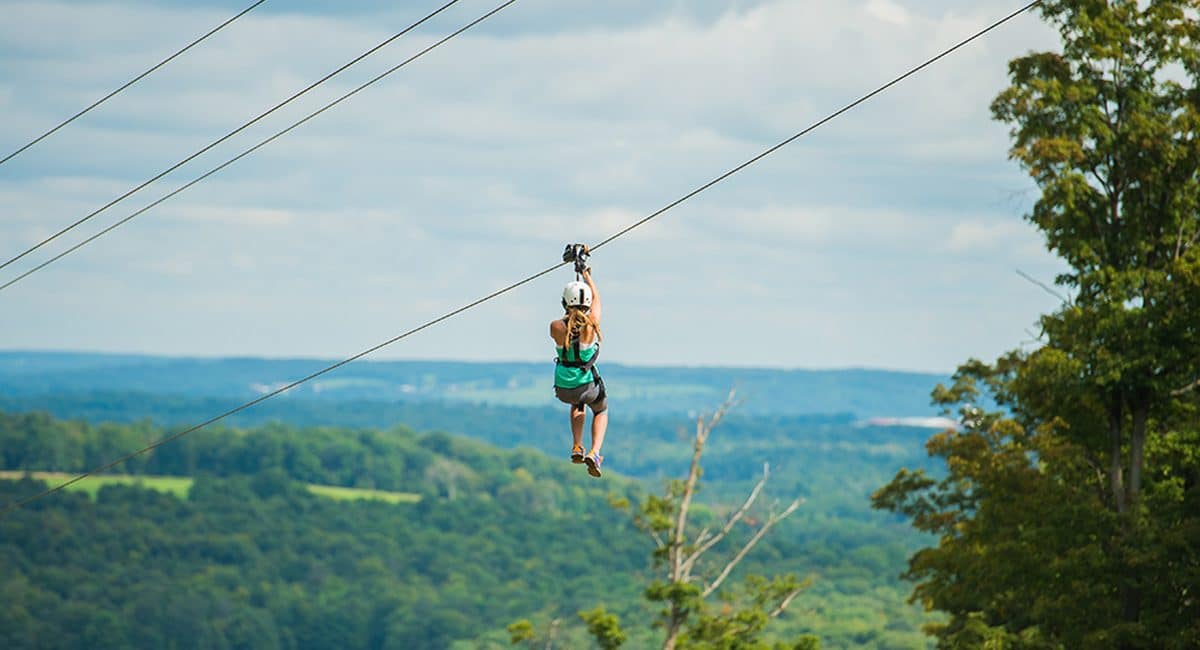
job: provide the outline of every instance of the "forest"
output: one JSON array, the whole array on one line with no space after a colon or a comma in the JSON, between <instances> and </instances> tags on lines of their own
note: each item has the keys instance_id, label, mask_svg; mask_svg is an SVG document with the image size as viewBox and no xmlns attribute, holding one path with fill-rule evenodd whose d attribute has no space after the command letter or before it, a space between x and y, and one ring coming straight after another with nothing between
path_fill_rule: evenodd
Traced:
<instances>
[{"instance_id":1,"label":"forest","mask_svg":"<svg viewBox=\"0 0 1200 650\"><path fill-rule=\"evenodd\" d=\"M105 485L92 500L83 491L54 494L0 519L6 603L4 647L93 647L100 638L110 647L428 647L507 647L505 625L521 617L547 621L600 605L620 614L642 644L652 637L650 609L640 599L650 564L651 546L613 501L642 502L655 483L613 476L596 482L567 461L527 449L505 450L452 434L323 427L299 428L277 423L252 428L203 430L134 460L127 470L149 475L193 476L194 480L185 500L147 487ZM894 520L865 511L865 501L843 516L833 503L849 498L808 495L815 507L802 510L746 561L745 572L790 572L817 580L803 605L807 613L780 620L773 635L817 634L830 647L888 647L922 645L920 611L904 603L898 568L919 539ZM6 469L82 471L118 451L138 447L167 433L154 424L92 424L29 413L0 415L0 447ZM354 486L421 494L418 504L336 500L311 494L303 484ZM735 484L712 479L701 502L700 519L721 514ZM36 492L44 483L1 480L4 503ZM788 497L798 484L780 479L769 486L772 497ZM204 613L189 622L188 635L173 635L188 611ZM873 471L882 478L893 466L887 462ZM686 444L676 440L675 453L686 456ZM724 436L738 432L735 419Z\"/></svg>"}]
</instances>

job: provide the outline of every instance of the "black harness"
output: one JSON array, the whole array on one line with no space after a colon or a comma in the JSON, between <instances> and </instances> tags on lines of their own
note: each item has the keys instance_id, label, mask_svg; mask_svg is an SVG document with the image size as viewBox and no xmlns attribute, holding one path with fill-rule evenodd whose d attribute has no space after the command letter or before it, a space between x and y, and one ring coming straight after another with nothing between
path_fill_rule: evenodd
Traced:
<instances>
[{"instance_id":1,"label":"black harness","mask_svg":"<svg viewBox=\"0 0 1200 650\"><path fill-rule=\"evenodd\" d=\"M593 383L598 389L598 395L594 403L600 403L606 400L607 393L604 382L595 364L599 356L599 348L597 344L596 351L588 362L580 361L580 344L578 338L571 340L571 349L574 354L574 360L566 359L567 348L564 348L562 353L556 357L556 363L565 367L582 369L584 373L591 372L593 376ZM583 403L572 404L573 409L580 410L584 408Z\"/></svg>"},{"instance_id":2,"label":"black harness","mask_svg":"<svg viewBox=\"0 0 1200 650\"><path fill-rule=\"evenodd\" d=\"M570 339L570 348L574 355L574 359L568 359L566 354L567 348L564 346L562 354L556 357L556 363L565 367L582 369L584 373L591 372L593 373L595 383L601 383L600 373L595 369L595 364L600 354L599 344L597 343L595 352L589 360L585 362L580 360L581 356L580 342L578 337ZM563 319L564 325L567 325L567 319Z\"/></svg>"}]
</instances>

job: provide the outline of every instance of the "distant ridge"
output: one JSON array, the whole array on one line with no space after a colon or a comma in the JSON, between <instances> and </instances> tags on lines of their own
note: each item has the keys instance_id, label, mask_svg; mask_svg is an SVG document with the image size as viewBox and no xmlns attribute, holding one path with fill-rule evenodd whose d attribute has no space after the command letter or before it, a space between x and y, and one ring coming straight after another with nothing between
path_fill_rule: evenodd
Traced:
<instances>
[{"instance_id":1,"label":"distant ridge","mask_svg":"<svg viewBox=\"0 0 1200 650\"><path fill-rule=\"evenodd\" d=\"M854 368L826 370L704 367L643 367L608 363L602 365L614 402L626 414L686 413L711 408L735 385L744 400L743 413L758 415L852 414L859 418L918 418L938 415L928 402L931 389L948 378L937 374ZM0 394L13 398L99 391L123 391L196 398L250 398L328 364L318 359L206 358L48 351L0 351ZM441 402L526 407L557 406L550 389L551 363L524 362L400 361L361 361L286 394L282 399L394 402Z\"/></svg>"}]
</instances>

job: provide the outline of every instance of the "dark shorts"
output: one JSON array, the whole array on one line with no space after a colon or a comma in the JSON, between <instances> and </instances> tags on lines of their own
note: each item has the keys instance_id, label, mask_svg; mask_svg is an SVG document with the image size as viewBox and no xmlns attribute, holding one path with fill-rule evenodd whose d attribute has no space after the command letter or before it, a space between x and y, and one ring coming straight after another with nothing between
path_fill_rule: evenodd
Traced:
<instances>
[{"instance_id":1,"label":"dark shorts","mask_svg":"<svg viewBox=\"0 0 1200 650\"><path fill-rule=\"evenodd\" d=\"M607 408L606 392L602 381L594 382L575 388L567 388L555 387L555 395L561 401L582 409L585 404L589 406L594 414L603 413Z\"/></svg>"}]
</instances>

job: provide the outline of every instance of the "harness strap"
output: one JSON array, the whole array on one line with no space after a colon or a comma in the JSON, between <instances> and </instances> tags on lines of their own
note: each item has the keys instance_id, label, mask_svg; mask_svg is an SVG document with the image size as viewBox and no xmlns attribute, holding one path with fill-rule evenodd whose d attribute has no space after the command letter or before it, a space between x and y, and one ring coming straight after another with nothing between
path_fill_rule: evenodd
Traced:
<instances>
[{"instance_id":1,"label":"harness strap","mask_svg":"<svg viewBox=\"0 0 1200 650\"><path fill-rule=\"evenodd\" d=\"M585 373L590 371L594 371L594 367L599 356L599 346L597 346L595 354L586 362L580 360L579 351L579 345L576 339L572 346L575 358L571 359L566 358L567 348L563 348L563 355L557 358L556 361L559 365L570 368L578 368L583 369Z\"/></svg>"},{"instance_id":2,"label":"harness strap","mask_svg":"<svg viewBox=\"0 0 1200 650\"><path fill-rule=\"evenodd\" d=\"M573 352L574 359L567 359L567 347L563 348L562 355L556 357L556 363L569 368L577 368L582 369L585 374L591 371L597 381L600 377L594 367L599 356L599 344L596 345L595 352L589 361L585 362L581 360L581 350L579 337L570 339L569 348ZM564 318L562 322L566 325L569 319Z\"/></svg>"}]
</instances>

